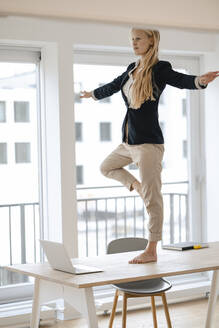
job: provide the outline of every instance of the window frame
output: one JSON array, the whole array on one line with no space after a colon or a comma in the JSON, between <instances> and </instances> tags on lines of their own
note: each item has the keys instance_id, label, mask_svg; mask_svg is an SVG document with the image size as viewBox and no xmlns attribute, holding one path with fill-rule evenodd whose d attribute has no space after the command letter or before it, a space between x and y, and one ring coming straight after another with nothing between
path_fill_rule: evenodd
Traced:
<instances>
[{"instance_id":1,"label":"window frame","mask_svg":"<svg viewBox=\"0 0 219 328\"><path fill-rule=\"evenodd\" d=\"M42 150L41 147L41 122L39 121L40 113L40 103L39 99L40 93L40 66L39 66L41 55L40 48L38 47L12 46L0 45L0 62L26 63L32 63L36 65L36 77L37 83L36 88L37 98L38 120L37 124L38 132L38 144L39 164L41 161ZM7 298L7 302L20 301L33 298L33 294L34 284L32 280L30 282L22 283L0 287L1 292L0 295L0 304L4 304ZM39 184L41 184L42 179L42 175L41 166L39 168ZM42 217L42 209L41 212L41 219ZM41 202L40 198L38 202ZM22 162L18 164L23 164Z\"/></svg>"},{"instance_id":2,"label":"window frame","mask_svg":"<svg viewBox=\"0 0 219 328\"><path fill-rule=\"evenodd\" d=\"M112 123L110 122L100 122L99 125L99 138L100 142L108 142L112 141ZM107 135L104 135L105 131L104 131L107 126L108 132L107 130Z\"/></svg>"}]
</instances>

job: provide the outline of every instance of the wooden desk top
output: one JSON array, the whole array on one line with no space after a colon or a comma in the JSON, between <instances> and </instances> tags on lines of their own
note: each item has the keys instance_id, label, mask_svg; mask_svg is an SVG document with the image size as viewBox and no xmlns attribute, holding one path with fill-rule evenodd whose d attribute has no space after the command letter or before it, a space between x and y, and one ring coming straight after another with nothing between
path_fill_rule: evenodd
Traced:
<instances>
[{"instance_id":1,"label":"wooden desk top","mask_svg":"<svg viewBox=\"0 0 219 328\"><path fill-rule=\"evenodd\" d=\"M36 278L40 278L65 285L80 288L97 286L109 284L141 280L162 277L191 273L207 271L219 269L219 242L210 242L208 248L188 250L184 251L165 250L159 249L158 252L158 261L156 262L143 264L129 264L128 261L140 252L131 252L107 255L89 258L74 259L74 262L87 265L92 265L103 269L103 272L80 275L75 275L54 270L47 263L41 264L24 264L9 266L4 266L9 270L25 274Z\"/></svg>"}]
</instances>

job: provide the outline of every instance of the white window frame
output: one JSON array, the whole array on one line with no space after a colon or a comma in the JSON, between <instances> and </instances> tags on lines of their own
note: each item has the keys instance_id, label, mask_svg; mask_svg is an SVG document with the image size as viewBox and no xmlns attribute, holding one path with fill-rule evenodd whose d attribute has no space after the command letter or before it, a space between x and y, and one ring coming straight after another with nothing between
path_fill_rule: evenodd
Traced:
<instances>
[{"instance_id":1,"label":"white window frame","mask_svg":"<svg viewBox=\"0 0 219 328\"><path fill-rule=\"evenodd\" d=\"M29 47L23 47L0 44L0 62L25 63L32 63L36 64L36 77L37 81L36 85L37 97L37 101L39 101L39 63L41 55L40 52L40 48L36 47L35 48ZM0 287L0 304L5 303L5 301L10 302L14 302L28 299L32 298L33 292L33 281L28 283L23 283ZM38 142L39 147L38 152L39 150L39 158L41 158L41 144L40 125L40 121L38 121L39 126L38 127L38 138L40 138ZM38 103L38 120L40 116L40 107ZM41 171L39 167L39 180L41 180ZM41 181L38 182L41 184ZM39 202L41 201L39 198ZM42 212L41 217L42 219Z\"/></svg>"}]
</instances>

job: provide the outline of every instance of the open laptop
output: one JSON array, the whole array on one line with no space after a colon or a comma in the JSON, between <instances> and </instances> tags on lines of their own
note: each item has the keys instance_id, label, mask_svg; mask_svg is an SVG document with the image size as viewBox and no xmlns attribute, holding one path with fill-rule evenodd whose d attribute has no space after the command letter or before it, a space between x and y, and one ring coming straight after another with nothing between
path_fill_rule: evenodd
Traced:
<instances>
[{"instance_id":1,"label":"open laptop","mask_svg":"<svg viewBox=\"0 0 219 328\"><path fill-rule=\"evenodd\" d=\"M61 243L44 240L40 240L40 243L45 253L49 263L53 269L70 273L77 274L75 275L82 274L93 273L98 272L102 272L103 270L99 268L95 267L92 267L79 264L74 264L68 255L68 254L63 244Z\"/></svg>"}]
</instances>

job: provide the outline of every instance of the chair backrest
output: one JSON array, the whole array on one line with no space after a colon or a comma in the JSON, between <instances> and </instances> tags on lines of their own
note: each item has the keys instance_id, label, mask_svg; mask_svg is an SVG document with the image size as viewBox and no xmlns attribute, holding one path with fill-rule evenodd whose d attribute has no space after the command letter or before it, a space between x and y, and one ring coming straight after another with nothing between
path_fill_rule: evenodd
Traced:
<instances>
[{"instance_id":1,"label":"chair backrest","mask_svg":"<svg viewBox=\"0 0 219 328\"><path fill-rule=\"evenodd\" d=\"M108 244L107 249L107 254L121 253L126 252L142 250L147 246L148 240L144 238L132 237L128 238L122 238L113 240Z\"/></svg>"}]
</instances>

